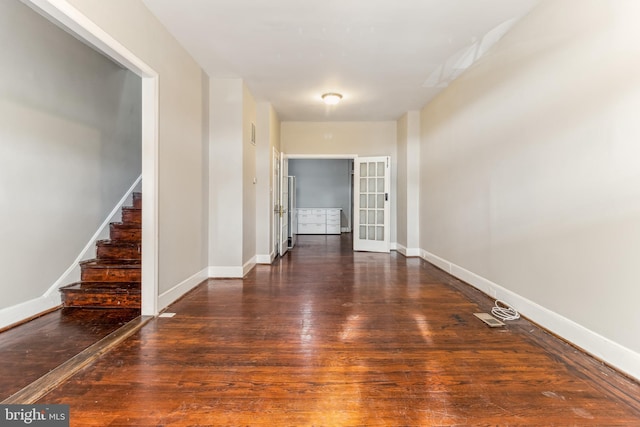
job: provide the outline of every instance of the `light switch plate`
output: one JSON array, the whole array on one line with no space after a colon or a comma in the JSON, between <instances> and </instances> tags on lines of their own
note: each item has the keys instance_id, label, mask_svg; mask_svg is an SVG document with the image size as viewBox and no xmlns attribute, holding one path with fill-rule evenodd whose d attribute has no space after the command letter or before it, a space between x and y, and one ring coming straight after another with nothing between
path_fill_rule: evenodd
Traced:
<instances>
[{"instance_id":1,"label":"light switch plate","mask_svg":"<svg viewBox=\"0 0 640 427\"><path fill-rule=\"evenodd\" d=\"M499 320L494 318L490 314L486 313L472 313L486 324L491 327L497 327L504 326L505 324Z\"/></svg>"}]
</instances>

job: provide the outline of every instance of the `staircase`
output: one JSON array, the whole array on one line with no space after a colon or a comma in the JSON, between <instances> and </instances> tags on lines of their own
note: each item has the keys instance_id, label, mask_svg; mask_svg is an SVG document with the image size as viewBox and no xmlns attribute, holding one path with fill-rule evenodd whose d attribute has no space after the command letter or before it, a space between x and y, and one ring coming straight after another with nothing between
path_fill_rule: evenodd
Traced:
<instances>
[{"instance_id":1,"label":"staircase","mask_svg":"<svg viewBox=\"0 0 640 427\"><path fill-rule=\"evenodd\" d=\"M133 207L122 207L122 222L110 223L110 239L96 242L96 258L80 262L82 280L60 288L64 307L119 308L141 308L141 219L142 197L141 193L133 193Z\"/></svg>"}]
</instances>

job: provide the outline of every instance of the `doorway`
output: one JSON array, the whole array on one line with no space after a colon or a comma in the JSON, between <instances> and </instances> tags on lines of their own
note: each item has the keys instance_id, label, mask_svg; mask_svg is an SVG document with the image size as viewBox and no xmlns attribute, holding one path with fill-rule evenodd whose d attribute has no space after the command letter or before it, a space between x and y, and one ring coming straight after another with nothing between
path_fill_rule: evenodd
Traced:
<instances>
[{"instance_id":1,"label":"doorway","mask_svg":"<svg viewBox=\"0 0 640 427\"><path fill-rule=\"evenodd\" d=\"M141 314L154 316L158 314L158 180L157 172L158 158L158 73L72 6L65 2L53 2L42 0L26 0L27 4L37 12L66 30L80 40L140 77L142 81L142 136L141 140L142 158L142 191L144 195L142 203L142 244L144 248L142 255L142 299Z\"/></svg>"},{"instance_id":2,"label":"doorway","mask_svg":"<svg viewBox=\"0 0 640 427\"><path fill-rule=\"evenodd\" d=\"M353 226L353 164L358 155L305 155L289 154L289 174L296 178L296 205L298 209L313 208L318 208L318 214L322 215L321 210L325 210L325 221L331 222L335 209L339 209L339 222L337 228L337 233L351 233ZM328 224L321 233L335 234L335 226Z\"/></svg>"}]
</instances>

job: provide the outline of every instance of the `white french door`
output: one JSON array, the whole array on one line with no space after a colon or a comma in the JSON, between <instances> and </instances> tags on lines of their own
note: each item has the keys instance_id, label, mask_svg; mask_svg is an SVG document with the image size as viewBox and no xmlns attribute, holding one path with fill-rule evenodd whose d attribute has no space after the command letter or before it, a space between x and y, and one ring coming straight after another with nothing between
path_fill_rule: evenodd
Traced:
<instances>
[{"instance_id":1,"label":"white french door","mask_svg":"<svg viewBox=\"0 0 640 427\"><path fill-rule=\"evenodd\" d=\"M288 160L285 154L281 152L280 175L280 190L279 213L280 224L279 251L278 250L280 256L284 255L288 249L288 236L289 232L288 217L289 195L288 172Z\"/></svg>"},{"instance_id":2,"label":"white french door","mask_svg":"<svg viewBox=\"0 0 640 427\"><path fill-rule=\"evenodd\" d=\"M378 157L360 157L355 159L354 176L354 216L353 245L354 251L390 252L390 204L389 200L390 184L390 157L386 156Z\"/></svg>"}]
</instances>

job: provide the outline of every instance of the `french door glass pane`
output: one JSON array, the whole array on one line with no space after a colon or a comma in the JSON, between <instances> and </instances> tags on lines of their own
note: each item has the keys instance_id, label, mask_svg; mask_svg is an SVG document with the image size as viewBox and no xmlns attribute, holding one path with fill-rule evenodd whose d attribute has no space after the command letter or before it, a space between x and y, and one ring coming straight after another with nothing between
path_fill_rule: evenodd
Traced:
<instances>
[{"instance_id":1,"label":"french door glass pane","mask_svg":"<svg viewBox=\"0 0 640 427\"><path fill-rule=\"evenodd\" d=\"M376 223L375 218L375 211L370 209L368 213L367 224L374 224Z\"/></svg>"}]
</instances>

